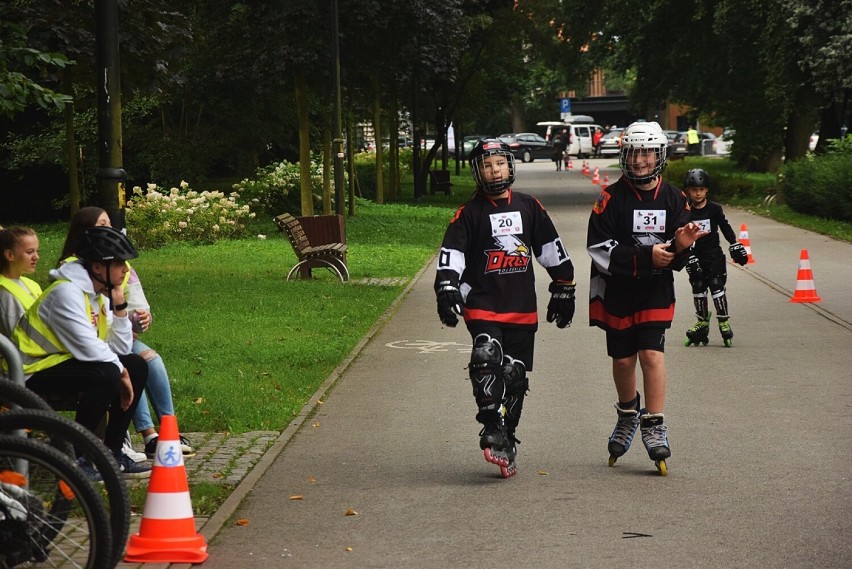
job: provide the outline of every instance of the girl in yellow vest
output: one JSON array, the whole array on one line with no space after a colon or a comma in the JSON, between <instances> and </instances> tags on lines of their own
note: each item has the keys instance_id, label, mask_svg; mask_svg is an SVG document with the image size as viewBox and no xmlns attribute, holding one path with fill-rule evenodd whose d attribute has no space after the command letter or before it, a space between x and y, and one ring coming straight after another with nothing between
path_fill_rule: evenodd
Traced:
<instances>
[{"instance_id":1,"label":"girl in yellow vest","mask_svg":"<svg viewBox=\"0 0 852 569\"><path fill-rule=\"evenodd\" d=\"M5 229L0 226L0 333L10 338L17 323L27 308L33 304L42 291L40 284L22 275L34 273L39 259L39 240L34 230L24 227L12 227Z\"/></svg>"},{"instance_id":2,"label":"girl in yellow vest","mask_svg":"<svg viewBox=\"0 0 852 569\"><path fill-rule=\"evenodd\" d=\"M149 400L158 418L175 414L169 376L163 360L159 354L140 340L140 334L148 330L152 321L152 314L140 280L135 270L128 265L129 270L121 283L128 305L128 309L133 325L134 336L132 348L132 352L143 357L148 364L148 382L133 417L133 424L145 443L145 453L134 450L128 433L123 449L126 454L139 462L153 457L156 451L158 437L149 408ZM111 227L111 221L107 212L100 207L88 206L80 209L72 218L60 258L60 263L75 254L86 229L93 227ZM194 451L188 439L181 435L180 440L182 451L185 457L193 456Z\"/></svg>"}]
</instances>

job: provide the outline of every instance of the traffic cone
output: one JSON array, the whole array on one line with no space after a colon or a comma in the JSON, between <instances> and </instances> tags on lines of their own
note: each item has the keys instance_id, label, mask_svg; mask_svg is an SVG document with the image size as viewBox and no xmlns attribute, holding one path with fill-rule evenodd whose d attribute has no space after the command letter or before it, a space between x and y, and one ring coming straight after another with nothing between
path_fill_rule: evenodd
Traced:
<instances>
[{"instance_id":1,"label":"traffic cone","mask_svg":"<svg viewBox=\"0 0 852 569\"><path fill-rule=\"evenodd\" d=\"M196 532L186 473L175 415L163 415L161 419L160 432L142 518L138 533L130 536L124 558L125 562L186 563L202 563L208 558L207 545L204 537Z\"/></svg>"},{"instance_id":2,"label":"traffic cone","mask_svg":"<svg viewBox=\"0 0 852 569\"><path fill-rule=\"evenodd\" d=\"M739 236L739 241L743 246L747 253L747 263L750 264L756 263L752 255L749 236L746 224L742 223Z\"/></svg>"},{"instance_id":3,"label":"traffic cone","mask_svg":"<svg viewBox=\"0 0 852 569\"><path fill-rule=\"evenodd\" d=\"M570 170L574 169L573 168L573 163L571 159L569 158L567 165L567 169Z\"/></svg>"},{"instance_id":4,"label":"traffic cone","mask_svg":"<svg viewBox=\"0 0 852 569\"><path fill-rule=\"evenodd\" d=\"M582 173L584 175L589 175L590 171L589 167L588 162L584 160L583 162Z\"/></svg>"},{"instance_id":5,"label":"traffic cone","mask_svg":"<svg viewBox=\"0 0 852 569\"><path fill-rule=\"evenodd\" d=\"M816 302L820 302L821 299L816 292L811 268L808 253L806 249L802 249L800 255L797 277L796 288L793 296L791 297L790 302L803 303Z\"/></svg>"},{"instance_id":6,"label":"traffic cone","mask_svg":"<svg viewBox=\"0 0 852 569\"><path fill-rule=\"evenodd\" d=\"M603 181L601 184L601 189L605 189L608 187L609 183L608 179L608 175L605 171Z\"/></svg>"},{"instance_id":7,"label":"traffic cone","mask_svg":"<svg viewBox=\"0 0 852 569\"><path fill-rule=\"evenodd\" d=\"M595 166L594 173L591 180L593 184L600 184L599 167Z\"/></svg>"}]
</instances>

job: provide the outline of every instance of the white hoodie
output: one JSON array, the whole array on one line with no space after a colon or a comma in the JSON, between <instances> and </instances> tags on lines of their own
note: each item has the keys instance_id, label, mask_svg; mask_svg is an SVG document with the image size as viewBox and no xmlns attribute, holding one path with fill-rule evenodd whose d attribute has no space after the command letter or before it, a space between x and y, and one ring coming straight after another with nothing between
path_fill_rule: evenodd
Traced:
<instances>
[{"instance_id":1,"label":"white hoodie","mask_svg":"<svg viewBox=\"0 0 852 569\"><path fill-rule=\"evenodd\" d=\"M60 268L49 271L50 281L63 279L71 281L58 284L42 300L38 309L38 315L51 329L76 360L91 362L112 362L121 370L125 370L117 356L131 353L133 339L129 317L115 317L109 309L109 299L104 300L108 326L106 342L98 338L96 325L100 294L95 293L92 283L86 268L78 261L63 264ZM86 305L83 294L87 296L94 314L87 317Z\"/></svg>"}]
</instances>

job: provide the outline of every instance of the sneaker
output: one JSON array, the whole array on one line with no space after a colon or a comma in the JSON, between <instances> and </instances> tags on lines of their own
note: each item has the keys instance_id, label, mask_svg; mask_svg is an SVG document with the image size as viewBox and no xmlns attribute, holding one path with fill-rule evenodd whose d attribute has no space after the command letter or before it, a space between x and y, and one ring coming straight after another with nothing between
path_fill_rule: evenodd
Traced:
<instances>
[{"instance_id":1,"label":"sneaker","mask_svg":"<svg viewBox=\"0 0 852 569\"><path fill-rule=\"evenodd\" d=\"M179 439L181 448L184 458L195 456L195 452L190 442L187 438L180 434Z\"/></svg>"},{"instance_id":2,"label":"sneaker","mask_svg":"<svg viewBox=\"0 0 852 569\"><path fill-rule=\"evenodd\" d=\"M156 451L159 437L160 436L156 435L145 443L145 453L148 458L153 459L156 455Z\"/></svg>"},{"instance_id":3,"label":"sneaker","mask_svg":"<svg viewBox=\"0 0 852 569\"><path fill-rule=\"evenodd\" d=\"M102 476L94 467L89 461L86 457L81 456L76 459L76 462L78 466L83 472L87 478L93 482L103 482Z\"/></svg>"},{"instance_id":4,"label":"sneaker","mask_svg":"<svg viewBox=\"0 0 852 569\"><path fill-rule=\"evenodd\" d=\"M128 432L122 447L122 452L129 457L135 462L143 462L148 459L146 453L136 451L133 448L130 439Z\"/></svg>"},{"instance_id":5,"label":"sneaker","mask_svg":"<svg viewBox=\"0 0 852 569\"><path fill-rule=\"evenodd\" d=\"M124 478L137 479L149 478L151 474L151 466L146 464L136 463L127 455L119 451L115 456L117 462L121 473Z\"/></svg>"}]
</instances>

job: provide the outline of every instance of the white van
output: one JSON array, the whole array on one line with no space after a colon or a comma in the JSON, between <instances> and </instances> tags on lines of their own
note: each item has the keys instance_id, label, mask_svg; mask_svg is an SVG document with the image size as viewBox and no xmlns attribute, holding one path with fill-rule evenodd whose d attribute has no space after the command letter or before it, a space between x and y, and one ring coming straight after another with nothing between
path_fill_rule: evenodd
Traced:
<instances>
[{"instance_id":1,"label":"white van","mask_svg":"<svg viewBox=\"0 0 852 569\"><path fill-rule=\"evenodd\" d=\"M593 123L593 118L585 115L578 115L568 119L564 122L552 121L539 122L537 126L547 126L547 132L546 139L550 140L564 129L568 131L570 141L566 151L567 155L579 158L589 157L594 155L594 146L592 141L592 137L596 129L604 130L601 126Z\"/></svg>"}]
</instances>

